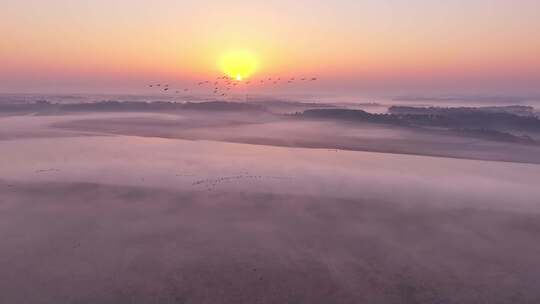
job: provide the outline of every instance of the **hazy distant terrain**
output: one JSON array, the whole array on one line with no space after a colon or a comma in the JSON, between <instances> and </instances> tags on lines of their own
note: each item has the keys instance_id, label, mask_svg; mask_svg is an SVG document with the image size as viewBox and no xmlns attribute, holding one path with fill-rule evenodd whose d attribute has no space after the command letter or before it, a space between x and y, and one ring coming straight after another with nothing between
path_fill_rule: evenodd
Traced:
<instances>
[{"instance_id":1,"label":"hazy distant terrain","mask_svg":"<svg viewBox=\"0 0 540 304\"><path fill-rule=\"evenodd\" d=\"M540 303L540 242L540 165L536 111L523 115L528 108L462 109L394 108L390 114L374 114L341 104L319 104L284 102L238 104L220 103L125 103L113 102L63 105L43 102L0 105L0 253L0 303Z\"/></svg>"},{"instance_id":2,"label":"hazy distant terrain","mask_svg":"<svg viewBox=\"0 0 540 304\"><path fill-rule=\"evenodd\" d=\"M63 115L62 119L48 126L49 131L57 129L104 134L128 135L196 140L212 140L263 145L350 150L437 156L487 160L534 163L540 163L540 121L531 107L440 108L390 107L390 114L374 114L353 108L349 109L341 105L283 102L271 102L268 107L262 103L205 102L201 103L137 103L106 102L90 104L72 104L66 105L48 104L21 105L14 107L4 106L5 112L22 113L37 113L42 116ZM106 112L107 116L87 116L82 114ZM66 119L65 114L78 114L75 118ZM284 110L291 107L302 111L293 112ZM118 115L113 113L122 113L130 115Z\"/></svg>"}]
</instances>

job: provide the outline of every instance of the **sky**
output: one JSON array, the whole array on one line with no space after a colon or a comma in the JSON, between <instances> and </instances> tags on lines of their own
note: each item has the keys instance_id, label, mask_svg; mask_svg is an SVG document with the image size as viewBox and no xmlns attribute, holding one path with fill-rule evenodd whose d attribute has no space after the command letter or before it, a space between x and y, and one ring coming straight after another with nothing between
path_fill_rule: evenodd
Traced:
<instances>
[{"instance_id":1,"label":"sky","mask_svg":"<svg viewBox=\"0 0 540 304\"><path fill-rule=\"evenodd\" d=\"M139 0L94 1L71 0L42 0L10 1L0 0L0 92L137 92L149 82L162 81L186 84L223 74L221 60L225 54L237 51L248 52L257 58L256 70L249 74L252 78L272 76L316 76L321 79L315 90L340 94L391 94L435 92L501 94L540 94L540 1L536 0L385 0L298 0L252 1L166 0L147 1Z\"/></svg>"}]
</instances>

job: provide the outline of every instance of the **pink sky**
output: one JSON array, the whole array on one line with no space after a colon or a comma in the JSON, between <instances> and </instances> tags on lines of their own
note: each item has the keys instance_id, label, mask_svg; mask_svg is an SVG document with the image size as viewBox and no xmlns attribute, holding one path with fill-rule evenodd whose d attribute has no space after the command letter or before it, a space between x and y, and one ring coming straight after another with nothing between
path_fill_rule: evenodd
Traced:
<instances>
[{"instance_id":1,"label":"pink sky","mask_svg":"<svg viewBox=\"0 0 540 304\"><path fill-rule=\"evenodd\" d=\"M338 0L264 1L127 1L70 1L64 0L36 1L5 2L1 9L0 92L138 92L143 85L152 80L186 83L220 74L218 59L224 52L240 48L252 50L259 57L260 67L252 77L282 75L291 76L316 75L321 78L317 90L350 94L439 91L443 92L538 93L540 88L540 1L531 0L513 1L500 0L442 1L415 0L371 1Z\"/></svg>"}]
</instances>

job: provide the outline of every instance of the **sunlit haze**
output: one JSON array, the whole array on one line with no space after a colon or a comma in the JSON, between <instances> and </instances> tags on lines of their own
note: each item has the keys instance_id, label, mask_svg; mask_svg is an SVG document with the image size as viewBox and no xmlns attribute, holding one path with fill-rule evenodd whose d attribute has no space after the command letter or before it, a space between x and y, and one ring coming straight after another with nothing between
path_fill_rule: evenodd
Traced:
<instances>
[{"instance_id":1,"label":"sunlit haze","mask_svg":"<svg viewBox=\"0 0 540 304\"><path fill-rule=\"evenodd\" d=\"M306 75L322 77L317 91L348 94L440 91L444 92L515 93L537 92L540 82L540 0L509 1L505 0L441 1L418 0L366 1L339 0L335 1L310 0L288 1L208 1L144 1L140 0L96 1L51 0L47 1L6 1L1 5L0 90L4 92L138 92L148 81L165 81L186 83L226 73L233 77L277 76L290 77ZM223 56L238 57L231 59L223 61Z\"/></svg>"},{"instance_id":2,"label":"sunlit haze","mask_svg":"<svg viewBox=\"0 0 540 304\"><path fill-rule=\"evenodd\" d=\"M0 304L387 304L540 304L540 0L34 0L0 1Z\"/></svg>"}]
</instances>

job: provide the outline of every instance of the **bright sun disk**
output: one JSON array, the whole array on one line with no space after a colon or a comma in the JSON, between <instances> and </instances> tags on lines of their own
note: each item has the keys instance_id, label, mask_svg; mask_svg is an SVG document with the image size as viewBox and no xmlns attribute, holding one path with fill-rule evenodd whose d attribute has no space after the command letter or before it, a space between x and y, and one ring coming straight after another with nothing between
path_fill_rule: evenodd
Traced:
<instances>
[{"instance_id":1,"label":"bright sun disk","mask_svg":"<svg viewBox=\"0 0 540 304\"><path fill-rule=\"evenodd\" d=\"M258 66L258 61L256 57L252 52L245 50L236 50L234 51L230 51L224 54L220 59L220 67L223 73L232 78L238 81L242 81L243 79L248 78L255 72Z\"/></svg>"}]
</instances>

